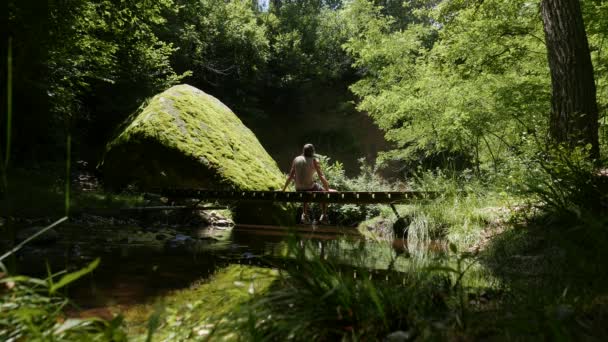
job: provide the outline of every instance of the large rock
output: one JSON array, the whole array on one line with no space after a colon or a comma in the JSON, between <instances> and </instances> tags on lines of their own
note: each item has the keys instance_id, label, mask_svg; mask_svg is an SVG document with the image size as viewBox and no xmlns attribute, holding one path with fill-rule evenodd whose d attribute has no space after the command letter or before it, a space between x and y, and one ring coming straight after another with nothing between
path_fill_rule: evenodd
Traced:
<instances>
[{"instance_id":1,"label":"large rock","mask_svg":"<svg viewBox=\"0 0 608 342\"><path fill-rule=\"evenodd\" d=\"M285 180L276 163L268 154L254 135L231 110L216 98L188 85L177 85L154 97L146 103L124 123L113 140L108 145L101 166L106 186L120 188L133 183L141 189L170 187L243 190L279 190ZM283 206L272 206L272 211L265 210L264 205L249 205L241 211L241 221L269 222L264 218L277 215L288 222L290 218Z\"/></svg>"}]
</instances>

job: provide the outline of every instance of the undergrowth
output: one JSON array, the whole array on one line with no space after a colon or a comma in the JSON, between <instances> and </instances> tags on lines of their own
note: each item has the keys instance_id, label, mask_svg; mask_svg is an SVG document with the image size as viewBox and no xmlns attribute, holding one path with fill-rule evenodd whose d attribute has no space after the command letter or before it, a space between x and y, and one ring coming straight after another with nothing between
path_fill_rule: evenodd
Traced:
<instances>
[{"instance_id":1,"label":"undergrowth","mask_svg":"<svg viewBox=\"0 0 608 342\"><path fill-rule=\"evenodd\" d=\"M253 298L242 311L239 319L228 321L218 327L218 334L240 331L239 340L273 341L278 340L309 341L341 340L345 341L370 340L405 340L418 339L425 340L458 336L469 324L469 312L473 309L468 300L480 293L479 283L466 275L476 263L469 255L457 253L456 247L452 245L452 258L417 264L412 262L407 269L397 272L384 269L376 270L361 266L356 261L349 269L319 255L315 245L311 243L300 245L292 242L290 250L295 260L280 271L280 276L263 296ZM364 260L367 252L360 249L360 260Z\"/></svg>"},{"instance_id":2,"label":"undergrowth","mask_svg":"<svg viewBox=\"0 0 608 342\"><path fill-rule=\"evenodd\" d=\"M8 274L0 262L0 267L3 271L0 275L0 339L4 341L105 341L126 341L126 336L120 315L109 321L99 318L88 318L84 319L68 318L63 312L70 304L69 300L61 294L60 289L92 271L97 265L100 260L96 260L84 269L71 273L61 272L54 274L49 274L48 278L42 279L20 275L13 276Z\"/></svg>"},{"instance_id":3,"label":"undergrowth","mask_svg":"<svg viewBox=\"0 0 608 342\"><path fill-rule=\"evenodd\" d=\"M14 168L11 173L11 177L8 187L9 197L0 198L0 206L8 213L15 217L35 217L54 216L59 212L63 212L65 205L65 177L62 173L61 165L50 163L35 169ZM101 190L89 191L80 191L72 185L70 204L71 212L76 213L92 208L116 209L127 207L142 206L146 201L141 194L125 192L118 194L109 193Z\"/></svg>"}]
</instances>

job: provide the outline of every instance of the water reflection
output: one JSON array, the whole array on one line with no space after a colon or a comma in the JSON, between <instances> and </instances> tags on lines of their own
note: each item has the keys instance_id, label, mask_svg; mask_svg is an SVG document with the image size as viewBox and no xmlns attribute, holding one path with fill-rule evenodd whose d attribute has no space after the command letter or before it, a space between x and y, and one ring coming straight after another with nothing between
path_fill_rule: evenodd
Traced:
<instances>
[{"instance_id":1,"label":"water reflection","mask_svg":"<svg viewBox=\"0 0 608 342\"><path fill-rule=\"evenodd\" d=\"M320 258L345 267L352 271L353 267L380 270L406 271L417 258L411 258L409 252L404 253L409 245L404 239L395 244L368 242L356 234L335 230L290 232L278 229L256 229L237 227L231 230L183 229L145 231L140 228L126 227L89 227L65 226L60 229L61 238L58 243L48 246L30 247L19 254L20 271L27 274L42 276L46 273L46 262L54 270L78 268L99 255L102 261L97 270L68 289L68 293L83 309L117 305L130 305L143 303L168 291L186 287L197 281L204 280L219 269L232 263L253 264L262 266L281 267L295 256L289 247L290 243L304 250L307 258ZM418 241L415 248L428 248Z\"/></svg>"}]
</instances>

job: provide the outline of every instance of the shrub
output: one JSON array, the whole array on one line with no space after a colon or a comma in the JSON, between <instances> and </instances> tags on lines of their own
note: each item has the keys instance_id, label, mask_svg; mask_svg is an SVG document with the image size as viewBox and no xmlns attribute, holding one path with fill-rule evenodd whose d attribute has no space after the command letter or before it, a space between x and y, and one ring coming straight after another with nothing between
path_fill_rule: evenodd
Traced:
<instances>
[{"instance_id":1,"label":"shrub","mask_svg":"<svg viewBox=\"0 0 608 342\"><path fill-rule=\"evenodd\" d=\"M329 157L320 155L319 160L322 168L332 188L341 191L395 191L399 186L399 184L391 184L378 174L378 167L370 165L364 158L359 159L360 167L360 171L357 177L349 178L345 175L345 171L341 162L337 161L332 163ZM366 205L347 204L343 205L329 205L328 213L332 221L344 225L353 225L364 220L380 215L383 205Z\"/></svg>"},{"instance_id":2,"label":"shrub","mask_svg":"<svg viewBox=\"0 0 608 342\"><path fill-rule=\"evenodd\" d=\"M608 209L608 175L598 171L597 162L589 158L590 145L571 150L563 146L554 148L538 153L533 161L534 166L529 173L523 190L529 194L537 196L540 200L544 211L555 215L559 218L573 217L580 218L587 213L596 214L606 213Z\"/></svg>"}]
</instances>

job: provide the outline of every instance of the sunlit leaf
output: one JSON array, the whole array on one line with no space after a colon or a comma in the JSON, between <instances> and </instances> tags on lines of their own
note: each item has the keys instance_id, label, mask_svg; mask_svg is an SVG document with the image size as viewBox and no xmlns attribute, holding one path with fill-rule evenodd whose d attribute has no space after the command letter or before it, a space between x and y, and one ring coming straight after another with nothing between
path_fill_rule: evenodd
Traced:
<instances>
[{"instance_id":1,"label":"sunlit leaf","mask_svg":"<svg viewBox=\"0 0 608 342\"><path fill-rule=\"evenodd\" d=\"M51 286L49 290L49 293L53 294L59 289L71 283L85 275L91 272L99 265L100 260L101 259L97 258L84 268L78 271L73 272L65 275L56 283Z\"/></svg>"}]
</instances>

